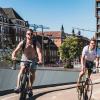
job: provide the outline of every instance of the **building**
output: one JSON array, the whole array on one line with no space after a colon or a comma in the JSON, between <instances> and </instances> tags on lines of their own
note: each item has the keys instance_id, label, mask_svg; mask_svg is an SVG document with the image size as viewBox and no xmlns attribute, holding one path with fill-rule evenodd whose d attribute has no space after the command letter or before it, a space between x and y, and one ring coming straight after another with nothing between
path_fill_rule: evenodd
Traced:
<instances>
[{"instance_id":1,"label":"building","mask_svg":"<svg viewBox=\"0 0 100 100\"><path fill-rule=\"evenodd\" d=\"M43 33L41 32L37 32L33 33L37 36L37 39L40 43L42 48L42 52L44 56L43 59L44 57L44 62L47 63L54 63L59 59L58 50L58 49L61 45L63 41L66 37L66 33L64 33L64 29L62 24L61 31L44 31ZM43 43L42 41L43 38Z\"/></svg>"},{"instance_id":2,"label":"building","mask_svg":"<svg viewBox=\"0 0 100 100\"><path fill-rule=\"evenodd\" d=\"M26 21L12 8L0 8L0 48L1 48L14 45L23 39L25 35L26 30L29 26L27 21Z\"/></svg>"},{"instance_id":3,"label":"building","mask_svg":"<svg viewBox=\"0 0 100 100\"><path fill-rule=\"evenodd\" d=\"M96 0L95 6L95 10L96 22L96 31L95 35L97 42L97 47L100 48L100 0Z\"/></svg>"},{"instance_id":4,"label":"building","mask_svg":"<svg viewBox=\"0 0 100 100\"><path fill-rule=\"evenodd\" d=\"M43 33L41 32L35 32L33 33L37 36L37 40L40 42L44 56L44 62L49 63L54 63L60 59L60 55L58 53L58 49L61 45L63 43L64 39L73 35L72 33L70 34L64 32L64 28L62 24L61 29L61 31L44 31ZM81 35L81 33L79 34L75 34L76 37L78 37L78 40L82 47L82 48L88 44L89 43L89 39ZM42 39L43 37L43 41L42 43Z\"/></svg>"}]
</instances>

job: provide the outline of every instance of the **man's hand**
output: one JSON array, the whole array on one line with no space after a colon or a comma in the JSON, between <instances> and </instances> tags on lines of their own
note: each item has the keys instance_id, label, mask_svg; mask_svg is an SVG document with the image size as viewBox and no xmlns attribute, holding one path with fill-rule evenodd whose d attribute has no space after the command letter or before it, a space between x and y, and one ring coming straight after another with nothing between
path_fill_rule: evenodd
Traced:
<instances>
[{"instance_id":1,"label":"man's hand","mask_svg":"<svg viewBox=\"0 0 100 100\"><path fill-rule=\"evenodd\" d=\"M40 61L36 62L40 65L42 64L42 61Z\"/></svg>"},{"instance_id":2,"label":"man's hand","mask_svg":"<svg viewBox=\"0 0 100 100\"><path fill-rule=\"evenodd\" d=\"M16 60L17 58L16 57L12 57L12 60Z\"/></svg>"},{"instance_id":3,"label":"man's hand","mask_svg":"<svg viewBox=\"0 0 100 100\"><path fill-rule=\"evenodd\" d=\"M16 60L17 58L16 57L12 57L12 59L13 63L12 61L13 64L11 68L11 69L16 70Z\"/></svg>"}]
</instances>

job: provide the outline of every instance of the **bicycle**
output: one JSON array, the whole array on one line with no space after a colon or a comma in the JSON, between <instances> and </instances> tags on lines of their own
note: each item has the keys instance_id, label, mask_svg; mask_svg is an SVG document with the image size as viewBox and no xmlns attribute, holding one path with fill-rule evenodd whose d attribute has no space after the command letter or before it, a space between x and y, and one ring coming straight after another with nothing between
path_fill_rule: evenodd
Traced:
<instances>
[{"instance_id":1,"label":"bicycle","mask_svg":"<svg viewBox=\"0 0 100 100\"><path fill-rule=\"evenodd\" d=\"M30 79L31 73L30 72L32 61L30 60L24 61L18 60L14 60L15 67L16 67L16 63L24 62L25 64L25 68L23 74L21 76L19 84L20 84L20 95L19 100L26 100L26 98L28 93L28 89L29 91L28 87L30 83ZM28 98L32 97L32 95L28 95L30 97ZM37 63L36 62L36 64L37 64ZM15 69L15 68L14 67L14 69Z\"/></svg>"},{"instance_id":2,"label":"bicycle","mask_svg":"<svg viewBox=\"0 0 100 100\"><path fill-rule=\"evenodd\" d=\"M77 87L78 96L78 100L91 100L92 93L93 89L93 84L91 78L89 78L88 73L90 71L92 71L92 69L87 69L85 73L81 78L81 79L79 83L79 87Z\"/></svg>"}]
</instances>

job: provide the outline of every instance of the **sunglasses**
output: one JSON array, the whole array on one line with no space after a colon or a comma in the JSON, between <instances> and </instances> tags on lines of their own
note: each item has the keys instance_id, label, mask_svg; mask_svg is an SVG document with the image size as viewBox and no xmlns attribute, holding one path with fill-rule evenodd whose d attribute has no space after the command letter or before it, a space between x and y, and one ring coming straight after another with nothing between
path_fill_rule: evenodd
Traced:
<instances>
[{"instance_id":1,"label":"sunglasses","mask_svg":"<svg viewBox=\"0 0 100 100\"><path fill-rule=\"evenodd\" d=\"M31 33L25 33L28 35L34 35Z\"/></svg>"}]
</instances>

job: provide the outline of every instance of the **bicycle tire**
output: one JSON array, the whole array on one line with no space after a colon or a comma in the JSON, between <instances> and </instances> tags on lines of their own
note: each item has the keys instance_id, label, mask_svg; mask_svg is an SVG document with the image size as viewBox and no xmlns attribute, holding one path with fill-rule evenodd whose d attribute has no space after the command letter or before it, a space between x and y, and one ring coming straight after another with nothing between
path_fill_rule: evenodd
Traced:
<instances>
[{"instance_id":1,"label":"bicycle tire","mask_svg":"<svg viewBox=\"0 0 100 100\"><path fill-rule=\"evenodd\" d=\"M22 76L22 78L20 82L20 86L21 90L19 100L26 100L27 92L26 93L27 89L26 91L27 87L27 84L28 86L27 81L27 77L24 73Z\"/></svg>"},{"instance_id":2,"label":"bicycle tire","mask_svg":"<svg viewBox=\"0 0 100 100\"><path fill-rule=\"evenodd\" d=\"M91 100L92 93L93 89L93 84L91 79L89 78L88 78L85 83L85 85L84 89L85 87L84 92L85 96L85 100Z\"/></svg>"},{"instance_id":3,"label":"bicycle tire","mask_svg":"<svg viewBox=\"0 0 100 100\"><path fill-rule=\"evenodd\" d=\"M78 100L84 100L84 86L85 82L84 81L80 81L79 83L79 87L77 87L78 96Z\"/></svg>"}]
</instances>

